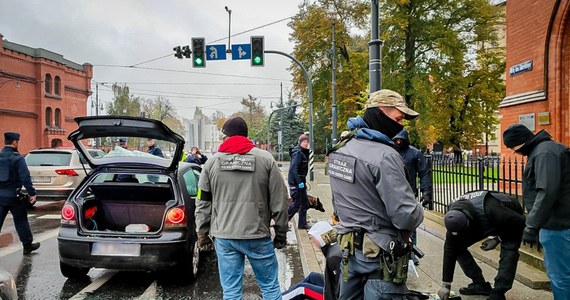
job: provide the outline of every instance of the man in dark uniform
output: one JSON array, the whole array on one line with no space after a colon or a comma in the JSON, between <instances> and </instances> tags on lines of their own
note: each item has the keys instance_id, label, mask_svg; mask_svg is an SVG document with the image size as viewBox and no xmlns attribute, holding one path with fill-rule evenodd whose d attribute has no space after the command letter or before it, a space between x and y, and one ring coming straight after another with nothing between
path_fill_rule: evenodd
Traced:
<instances>
[{"instance_id":1,"label":"man in dark uniform","mask_svg":"<svg viewBox=\"0 0 570 300\"><path fill-rule=\"evenodd\" d=\"M150 137L147 141L148 148L147 153L163 158L164 158L163 152L161 150L156 144L156 140L151 138Z\"/></svg>"},{"instance_id":2,"label":"man in dark uniform","mask_svg":"<svg viewBox=\"0 0 570 300\"><path fill-rule=\"evenodd\" d=\"M306 216L308 208L308 196L306 188L306 177L309 167L309 137L303 133L299 138L297 146L290 150L291 160L288 176L288 180L290 195L293 201L288 208L289 221L297 212L299 214L298 223L298 229L308 229L307 225Z\"/></svg>"},{"instance_id":3,"label":"man in dark uniform","mask_svg":"<svg viewBox=\"0 0 570 300\"><path fill-rule=\"evenodd\" d=\"M40 243L33 243L33 238L27 218L27 213L26 204L18 199L18 191L23 185L30 196L30 203L35 203L36 199L36 192L32 184L29 171L23 156L18 153L18 146L20 138L20 134L13 132L4 133L5 146L0 153L0 231L8 212L12 213L15 226L20 240L23 246L23 253L28 254L40 247Z\"/></svg>"},{"instance_id":4,"label":"man in dark uniform","mask_svg":"<svg viewBox=\"0 0 570 300\"><path fill-rule=\"evenodd\" d=\"M448 300L456 262L458 262L463 271L473 282L466 287L458 289L462 295L488 295L490 300L496 300L505 299L505 293L512 288L519 257L518 249L519 249L525 224L525 220L522 207L517 200L501 193L485 191L475 191L464 195L451 204L449 210L444 219L447 230L446 240L444 245L443 268L443 284L438 296L443 300ZM490 236L495 236L484 241L480 248L486 251L491 250L501 243L500 261L494 288L484 279L482 271L475 261L468 249L471 245Z\"/></svg>"}]
</instances>

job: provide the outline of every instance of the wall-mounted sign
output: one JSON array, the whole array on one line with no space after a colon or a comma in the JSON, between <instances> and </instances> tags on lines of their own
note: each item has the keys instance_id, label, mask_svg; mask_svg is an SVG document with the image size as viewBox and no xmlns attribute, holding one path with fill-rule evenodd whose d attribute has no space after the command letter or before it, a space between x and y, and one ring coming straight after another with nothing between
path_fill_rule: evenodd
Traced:
<instances>
[{"instance_id":1,"label":"wall-mounted sign","mask_svg":"<svg viewBox=\"0 0 570 300\"><path fill-rule=\"evenodd\" d=\"M527 127L529 130L534 132L536 128L535 127L535 113L531 113L529 114L519 115L519 123Z\"/></svg>"},{"instance_id":2,"label":"wall-mounted sign","mask_svg":"<svg viewBox=\"0 0 570 300\"><path fill-rule=\"evenodd\" d=\"M528 60L528 61L523 62L513 66L509 69L509 73L511 77L512 76L525 72L530 71L533 69L533 62L532 60Z\"/></svg>"},{"instance_id":3,"label":"wall-mounted sign","mask_svg":"<svg viewBox=\"0 0 570 300\"><path fill-rule=\"evenodd\" d=\"M542 113L538 113L538 125L550 125L550 113L548 112L540 112Z\"/></svg>"}]
</instances>

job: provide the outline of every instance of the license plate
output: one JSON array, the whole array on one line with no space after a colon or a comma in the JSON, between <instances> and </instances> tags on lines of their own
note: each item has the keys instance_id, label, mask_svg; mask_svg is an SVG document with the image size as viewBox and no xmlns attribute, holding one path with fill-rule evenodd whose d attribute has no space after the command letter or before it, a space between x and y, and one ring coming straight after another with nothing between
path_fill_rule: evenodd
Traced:
<instances>
[{"instance_id":1,"label":"license plate","mask_svg":"<svg viewBox=\"0 0 570 300\"><path fill-rule=\"evenodd\" d=\"M140 256L141 246L140 244L132 244L110 243L93 243L92 251L91 254L95 256L116 256L135 257Z\"/></svg>"},{"instance_id":2,"label":"license plate","mask_svg":"<svg viewBox=\"0 0 570 300\"><path fill-rule=\"evenodd\" d=\"M32 183L50 183L51 181L51 177L43 176L33 176L31 179Z\"/></svg>"}]
</instances>

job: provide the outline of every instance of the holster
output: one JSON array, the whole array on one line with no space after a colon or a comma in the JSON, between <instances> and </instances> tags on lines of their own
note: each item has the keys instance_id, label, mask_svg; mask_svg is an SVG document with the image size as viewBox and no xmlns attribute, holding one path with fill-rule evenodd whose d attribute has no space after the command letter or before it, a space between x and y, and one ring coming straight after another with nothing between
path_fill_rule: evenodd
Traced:
<instances>
[{"instance_id":1,"label":"holster","mask_svg":"<svg viewBox=\"0 0 570 300\"><path fill-rule=\"evenodd\" d=\"M396 284L400 284L406 282L408 276L408 272L409 262L411 256L411 246L408 245L407 249L410 249L405 255L395 256L393 252L389 252L383 251L380 260L380 267L383 271L383 280L392 282Z\"/></svg>"}]
</instances>

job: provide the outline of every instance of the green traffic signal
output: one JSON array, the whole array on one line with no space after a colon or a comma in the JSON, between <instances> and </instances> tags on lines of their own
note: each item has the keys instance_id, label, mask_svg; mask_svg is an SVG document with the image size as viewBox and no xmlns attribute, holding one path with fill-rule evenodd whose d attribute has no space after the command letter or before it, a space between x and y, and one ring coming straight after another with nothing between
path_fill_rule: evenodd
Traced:
<instances>
[{"instance_id":1,"label":"green traffic signal","mask_svg":"<svg viewBox=\"0 0 570 300\"><path fill-rule=\"evenodd\" d=\"M264 65L264 37L262 36L253 36L250 38L251 44L251 66L258 67L263 67Z\"/></svg>"},{"instance_id":2,"label":"green traffic signal","mask_svg":"<svg viewBox=\"0 0 570 300\"><path fill-rule=\"evenodd\" d=\"M203 38L192 38L192 49L193 67L197 67L201 68L205 67L206 63L205 50L205 39Z\"/></svg>"},{"instance_id":3,"label":"green traffic signal","mask_svg":"<svg viewBox=\"0 0 570 300\"><path fill-rule=\"evenodd\" d=\"M254 57L253 61L254 65L263 65L262 62L262 58L258 56Z\"/></svg>"},{"instance_id":4,"label":"green traffic signal","mask_svg":"<svg viewBox=\"0 0 570 300\"><path fill-rule=\"evenodd\" d=\"M203 60L200 58L196 58L194 61L196 66L202 66L203 64Z\"/></svg>"}]
</instances>

